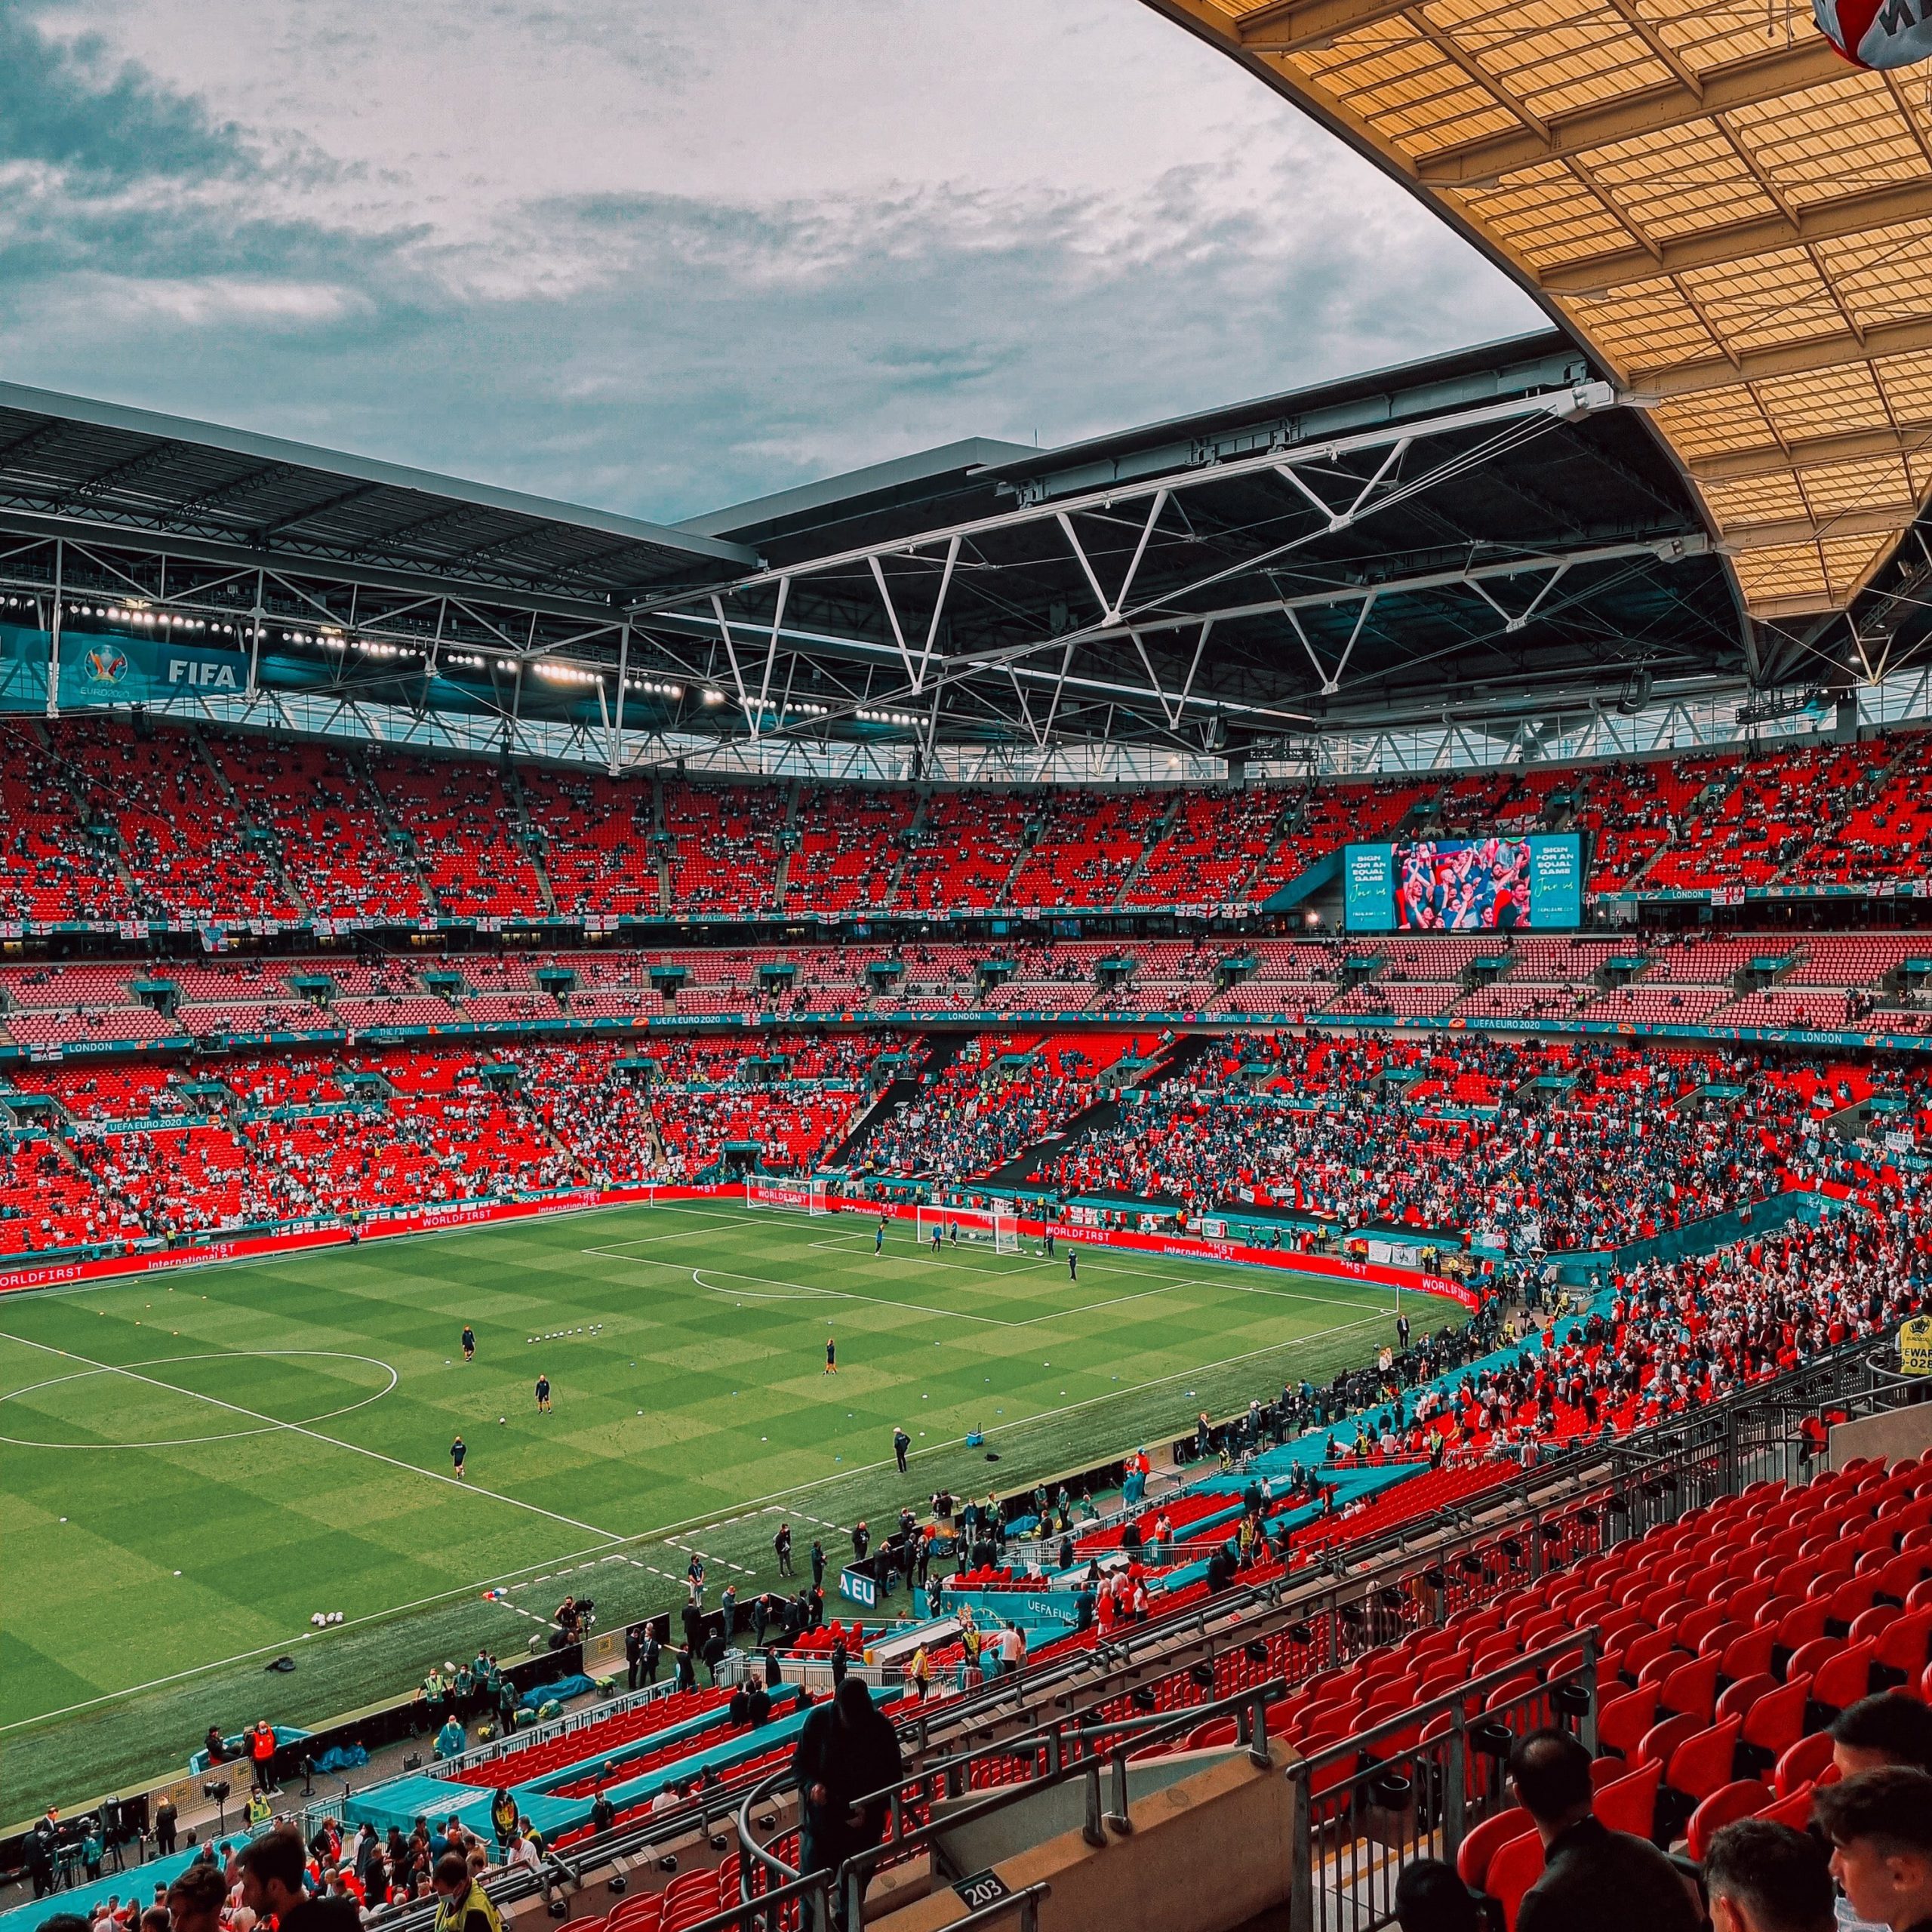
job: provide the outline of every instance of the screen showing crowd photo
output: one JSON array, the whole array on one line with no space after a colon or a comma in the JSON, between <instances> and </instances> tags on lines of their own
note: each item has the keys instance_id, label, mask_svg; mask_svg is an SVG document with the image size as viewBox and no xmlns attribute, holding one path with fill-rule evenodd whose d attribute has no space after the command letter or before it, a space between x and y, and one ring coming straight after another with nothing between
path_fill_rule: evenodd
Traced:
<instances>
[{"instance_id":1,"label":"screen showing crowd photo","mask_svg":"<svg viewBox=\"0 0 1932 1932\"><path fill-rule=\"evenodd\" d=\"M1423 841L1398 848L1395 855L1397 928L1404 931L1506 931L1527 927L1531 924L1531 849L1527 839L1492 837L1470 841Z\"/></svg>"},{"instance_id":2,"label":"screen showing crowd photo","mask_svg":"<svg viewBox=\"0 0 1932 1932\"><path fill-rule=\"evenodd\" d=\"M1573 834L1350 846L1344 854L1345 923L1351 931L1503 932L1571 928L1581 923L1581 841Z\"/></svg>"}]
</instances>

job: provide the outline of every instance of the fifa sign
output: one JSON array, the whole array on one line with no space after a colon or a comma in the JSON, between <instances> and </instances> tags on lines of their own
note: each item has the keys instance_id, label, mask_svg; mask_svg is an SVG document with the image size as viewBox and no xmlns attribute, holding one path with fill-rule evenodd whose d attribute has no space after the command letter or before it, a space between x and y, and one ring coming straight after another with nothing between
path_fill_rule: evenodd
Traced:
<instances>
[{"instance_id":1,"label":"fifa sign","mask_svg":"<svg viewBox=\"0 0 1932 1932\"><path fill-rule=\"evenodd\" d=\"M165 678L168 686L185 685L196 689L232 691L240 689L235 664L208 660L171 657L167 661Z\"/></svg>"}]
</instances>

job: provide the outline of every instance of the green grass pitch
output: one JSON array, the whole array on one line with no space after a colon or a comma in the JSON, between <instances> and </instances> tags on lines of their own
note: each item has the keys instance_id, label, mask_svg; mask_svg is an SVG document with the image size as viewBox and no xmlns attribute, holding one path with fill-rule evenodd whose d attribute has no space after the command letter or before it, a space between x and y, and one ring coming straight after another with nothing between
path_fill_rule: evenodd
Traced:
<instances>
[{"instance_id":1,"label":"green grass pitch","mask_svg":"<svg viewBox=\"0 0 1932 1932\"><path fill-rule=\"evenodd\" d=\"M898 1223L875 1257L872 1223L700 1203L599 1211L7 1298L0 1309L0 1824L180 1766L211 1721L318 1723L411 1688L430 1661L491 1647L520 1655L567 1588L596 1598L603 1623L678 1601L689 1549L746 1595L774 1580L771 1536L789 1515L801 1557L819 1535L835 1572L861 1514L881 1533L903 1500L1014 1486L1181 1430L1202 1405L1223 1411L1282 1380L1367 1359L1391 1332L1391 1291L1325 1278L1088 1248L1073 1282L1063 1262L965 1245L934 1257ZM910 1478L891 1467L891 1431L902 1422L915 1440ZM448 1444L460 1430L469 1447L467 1483L453 1479ZM540 1369L555 1385L553 1413L537 1414L532 1386ZM478 1359L466 1365L457 1343L466 1319L476 1329ZM826 1335L838 1340L838 1374L823 1372ZM264 1663L285 1652L297 1671L265 1675ZM316 1611L343 1612L342 1625L313 1632ZM963 1445L977 1427L1000 1462Z\"/></svg>"}]
</instances>

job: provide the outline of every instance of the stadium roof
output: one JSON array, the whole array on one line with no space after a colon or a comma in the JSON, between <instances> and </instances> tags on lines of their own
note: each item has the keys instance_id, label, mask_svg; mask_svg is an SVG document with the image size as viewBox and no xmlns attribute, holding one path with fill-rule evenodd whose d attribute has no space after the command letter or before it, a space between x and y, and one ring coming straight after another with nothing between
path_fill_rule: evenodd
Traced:
<instances>
[{"instance_id":1,"label":"stadium roof","mask_svg":"<svg viewBox=\"0 0 1932 1932\"><path fill-rule=\"evenodd\" d=\"M1683 477L1645 423L1564 338L1552 331L1048 450L971 439L663 528L248 435L18 389L0 389L0 593L26 592L44 611L57 584L69 627L168 621L168 607L240 647L260 627L246 683L411 708L420 716L464 709L602 732L625 763L666 762L773 740L1014 746L1018 755L1082 741L1212 756L1337 731L1456 720L1506 741L1538 711L1742 690L1751 645L1732 583Z\"/></svg>"},{"instance_id":2,"label":"stadium roof","mask_svg":"<svg viewBox=\"0 0 1932 1932\"><path fill-rule=\"evenodd\" d=\"M1555 702L1614 702L1636 685L1743 683L1743 631L1733 589L1683 481L1641 420L1552 331L1044 451L969 441L721 512L688 525L756 547L764 565L726 586L641 599L635 621L662 637L729 642L731 697L742 706L781 691L829 703L856 678L868 691L860 707L935 715L955 737L1039 738L1049 731L1192 749L1238 749L1341 726L1508 715ZM783 729L822 729L809 712Z\"/></svg>"},{"instance_id":3,"label":"stadium roof","mask_svg":"<svg viewBox=\"0 0 1932 1932\"><path fill-rule=\"evenodd\" d=\"M755 563L753 552L709 537L400 466L204 423L0 382L0 501L13 525L89 534L164 536L213 557L223 550L251 564L272 558L500 589L534 590L603 605L659 586L713 580Z\"/></svg>"},{"instance_id":4,"label":"stadium roof","mask_svg":"<svg viewBox=\"0 0 1932 1932\"><path fill-rule=\"evenodd\" d=\"M1786 0L1782 12L1741 0L1145 0L1220 49L1380 164L1533 290L1626 392L1655 401L1654 422L1691 478L1755 617L1779 620L1846 608L1897 547L1932 488L1932 110L1923 76L1854 69Z\"/></svg>"}]
</instances>

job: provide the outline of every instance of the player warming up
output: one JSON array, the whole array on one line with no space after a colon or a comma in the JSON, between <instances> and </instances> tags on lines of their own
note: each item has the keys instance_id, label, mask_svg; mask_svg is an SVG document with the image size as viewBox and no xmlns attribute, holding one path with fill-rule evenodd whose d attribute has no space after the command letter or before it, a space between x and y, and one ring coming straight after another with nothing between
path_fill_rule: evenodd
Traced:
<instances>
[{"instance_id":1,"label":"player warming up","mask_svg":"<svg viewBox=\"0 0 1932 1932\"><path fill-rule=\"evenodd\" d=\"M449 1449L455 1480L460 1482L466 1481L465 1468L466 1447L460 1433L454 1439Z\"/></svg>"},{"instance_id":2,"label":"player warming up","mask_svg":"<svg viewBox=\"0 0 1932 1932\"><path fill-rule=\"evenodd\" d=\"M536 1381L534 1391L537 1411L540 1414L551 1413L551 1384L546 1374L540 1373Z\"/></svg>"},{"instance_id":3,"label":"player warming up","mask_svg":"<svg viewBox=\"0 0 1932 1932\"><path fill-rule=\"evenodd\" d=\"M875 1233L875 1256L881 1253L886 1231L887 1217L881 1213L876 1224Z\"/></svg>"},{"instance_id":4,"label":"player warming up","mask_svg":"<svg viewBox=\"0 0 1932 1932\"><path fill-rule=\"evenodd\" d=\"M475 1352L475 1338L472 1326L466 1322L461 1331L460 1341L463 1357L466 1362L473 1361Z\"/></svg>"},{"instance_id":5,"label":"player warming up","mask_svg":"<svg viewBox=\"0 0 1932 1932\"><path fill-rule=\"evenodd\" d=\"M825 1346L825 1375L832 1375L837 1373L835 1355L835 1340L829 1335Z\"/></svg>"}]
</instances>

